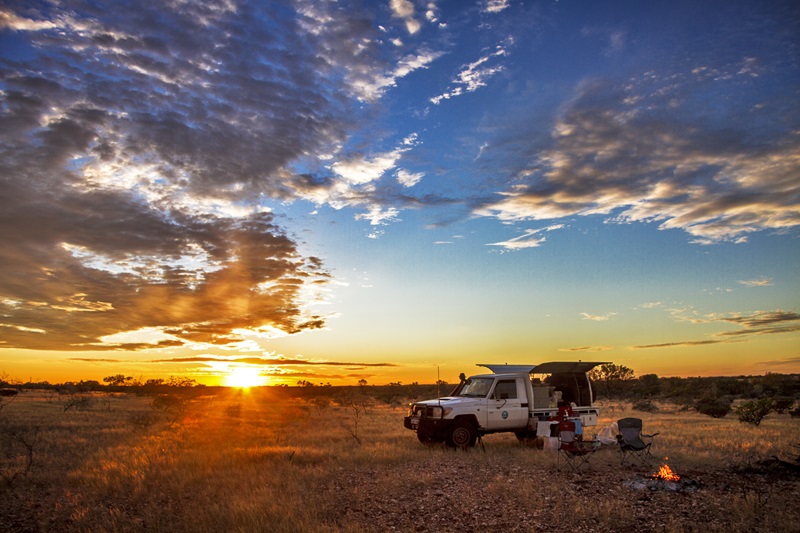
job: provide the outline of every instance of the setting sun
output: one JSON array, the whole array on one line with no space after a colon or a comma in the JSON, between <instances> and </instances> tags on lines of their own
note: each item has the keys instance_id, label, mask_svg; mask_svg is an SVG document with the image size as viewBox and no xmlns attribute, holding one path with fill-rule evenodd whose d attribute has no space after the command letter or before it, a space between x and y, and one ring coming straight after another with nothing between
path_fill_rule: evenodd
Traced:
<instances>
[{"instance_id":1,"label":"setting sun","mask_svg":"<svg viewBox=\"0 0 800 533\"><path fill-rule=\"evenodd\" d=\"M225 378L225 385L231 387L248 388L250 387L261 386L265 384L265 378L260 373L259 368L239 366L230 368L229 373Z\"/></svg>"}]
</instances>

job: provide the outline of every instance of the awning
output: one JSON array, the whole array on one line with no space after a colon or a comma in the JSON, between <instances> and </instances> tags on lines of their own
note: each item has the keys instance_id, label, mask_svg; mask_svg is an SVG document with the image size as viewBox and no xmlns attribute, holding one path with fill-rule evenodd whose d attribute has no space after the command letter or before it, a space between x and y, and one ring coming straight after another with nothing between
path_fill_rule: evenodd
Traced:
<instances>
[{"instance_id":1,"label":"awning","mask_svg":"<svg viewBox=\"0 0 800 533\"><path fill-rule=\"evenodd\" d=\"M548 362L536 365L518 365L496 364L480 364L476 365L489 368L493 373L538 373L547 374L577 372L587 372L596 366L604 364L608 364L608 362L587 362L579 361L577 362Z\"/></svg>"}]
</instances>

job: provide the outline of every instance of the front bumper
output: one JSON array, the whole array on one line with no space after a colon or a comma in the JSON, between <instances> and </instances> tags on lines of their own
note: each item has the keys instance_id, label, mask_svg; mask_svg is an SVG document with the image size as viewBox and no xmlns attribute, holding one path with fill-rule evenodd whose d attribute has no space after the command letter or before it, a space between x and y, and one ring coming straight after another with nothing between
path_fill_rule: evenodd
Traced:
<instances>
[{"instance_id":1,"label":"front bumper","mask_svg":"<svg viewBox=\"0 0 800 533\"><path fill-rule=\"evenodd\" d=\"M444 440L453 424L454 419L446 419L425 417L407 416L404 419L404 427L415 431L419 434L424 435L431 439L438 440Z\"/></svg>"}]
</instances>

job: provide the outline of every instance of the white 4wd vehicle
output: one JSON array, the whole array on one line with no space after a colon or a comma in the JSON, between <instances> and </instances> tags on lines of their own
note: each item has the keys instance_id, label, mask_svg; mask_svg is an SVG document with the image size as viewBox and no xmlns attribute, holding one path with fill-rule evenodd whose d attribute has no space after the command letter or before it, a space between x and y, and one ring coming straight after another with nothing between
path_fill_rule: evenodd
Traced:
<instances>
[{"instance_id":1,"label":"white 4wd vehicle","mask_svg":"<svg viewBox=\"0 0 800 533\"><path fill-rule=\"evenodd\" d=\"M449 396L412 403L403 424L406 428L416 431L419 441L426 444L444 442L449 446L464 448L474 446L478 435L502 432L514 432L519 439L538 436L549 436L550 419L558 415L559 407L570 406L574 416L579 417L584 426L597 425L598 409L593 406L593 389L586 372L603 362L580 362L550 362L537 365L500 365L480 364L495 373L475 375L461 381Z\"/></svg>"}]
</instances>

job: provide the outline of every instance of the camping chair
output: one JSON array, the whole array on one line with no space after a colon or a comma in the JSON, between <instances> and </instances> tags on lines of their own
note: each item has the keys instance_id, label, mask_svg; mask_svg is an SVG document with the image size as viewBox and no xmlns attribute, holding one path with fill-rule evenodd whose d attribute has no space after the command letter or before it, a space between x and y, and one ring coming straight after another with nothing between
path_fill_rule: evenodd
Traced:
<instances>
[{"instance_id":1,"label":"camping chair","mask_svg":"<svg viewBox=\"0 0 800 533\"><path fill-rule=\"evenodd\" d=\"M620 433L617 438L621 455L621 464L624 465L628 459L634 460L645 466L650 466L651 454L650 449L652 444L653 438L660 433L655 433L651 435L642 434L642 420L638 418L624 418L617 422L618 428Z\"/></svg>"},{"instance_id":2,"label":"camping chair","mask_svg":"<svg viewBox=\"0 0 800 533\"><path fill-rule=\"evenodd\" d=\"M583 442L576 433L576 423L570 420L562 420L559 424L559 439L560 443L558 451L558 469L561 470L565 465L569 465L573 471L578 471L580 467L585 465L588 469L593 469L589 459L596 450L594 443Z\"/></svg>"}]
</instances>

